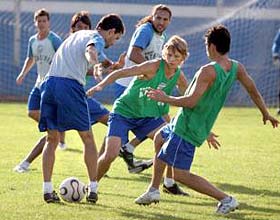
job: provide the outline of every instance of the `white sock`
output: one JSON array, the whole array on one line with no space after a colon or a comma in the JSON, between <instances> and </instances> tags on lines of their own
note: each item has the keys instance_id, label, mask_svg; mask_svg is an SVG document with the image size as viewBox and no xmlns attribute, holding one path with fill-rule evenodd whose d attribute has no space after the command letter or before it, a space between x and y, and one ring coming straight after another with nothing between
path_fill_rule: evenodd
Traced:
<instances>
[{"instance_id":1,"label":"white sock","mask_svg":"<svg viewBox=\"0 0 280 220\"><path fill-rule=\"evenodd\" d=\"M24 160L24 162L23 160L20 164L20 166L26 169L28 169L30 165L30 163Z\"/></svg>"},{"instance_id":2,"label":"white sock","mask_svg":"<svg viewBox=\"0 0 280 220\"><path fill-rule=\"evenodd\" d=\"M53 187L51 182L43 182L43 191L44 195L46 193L52 193L53 191Z\"/></svg>"},{"instance_id":3,"label":"white sock","mask_svg":"<svg viewBox=\"0 0 280 220\"><path fill-rule=\"evenodd\" d=\"M167 187L172 187L175 183L174 179L166 177L164 177L164 185Z\"/></svg>"},{"instance_id":4,"label":"white sock","mask_svg":"<svg viewBox=\"0 0 280 220\"><path fill-rule=\"evenodd\" d=\"M98 185L97 181L90 181L89 186L89 192L93 192L97 193L97 189Z\"/></svg>"},{"instance_id":5,"label":"white sock","mask_svg":"<svg viewBox=\"0 0 280 220\"><path fill-rule=\"evenodd\" d=\"M151 187L147 190L150 192L153 192L158 191L160 190L154 187Z\"/></svg>"},{"instance_id":6,"label":"white sock","mask_svg":"<svg viewBox=\"0 0 280 220\"><path fill-rule=\"evenodd\" d=\"M124 145L126 150L130 153L133 153L135 148L134 147L132 144L128 143L127 143Z\"/></svg>"}]
</instances>

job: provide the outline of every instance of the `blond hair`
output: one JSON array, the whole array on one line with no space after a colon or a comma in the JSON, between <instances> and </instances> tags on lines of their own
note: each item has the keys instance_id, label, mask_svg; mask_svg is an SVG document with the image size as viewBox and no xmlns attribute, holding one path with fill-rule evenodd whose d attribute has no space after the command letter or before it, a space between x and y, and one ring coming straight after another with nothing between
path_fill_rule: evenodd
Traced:
<instances>
[{"instance_id":1,"label":"blond hair","mask_svg":"<svg viewBox=\"0 0 280 220\"><path fill-rule=\"evenodd\" d=\"M168 52L168 49L171 49L173 52L178 51L182 56L184 60L189 56L188 48L188 44L187 43L184 39L177 35L173 35L165 44L163 48L162 54L165 58Z\"/></svg>"}]
</instances>

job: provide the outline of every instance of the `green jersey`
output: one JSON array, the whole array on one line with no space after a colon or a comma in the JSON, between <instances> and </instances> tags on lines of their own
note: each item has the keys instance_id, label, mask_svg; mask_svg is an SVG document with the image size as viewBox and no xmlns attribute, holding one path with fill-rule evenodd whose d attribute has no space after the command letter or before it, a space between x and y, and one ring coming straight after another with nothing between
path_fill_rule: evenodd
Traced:
<instances>
[{"instance_id":1,"label":"green jersey","mask_svg":"<svg viewBox=\"0 0 280 220\"><path fill-rule=\"evenodd\" d=\"M176 85L178 79L180 75L180 68L177 68L175 74L169 79L167 79L164 69L165 63L163 59L160 62L159 68L153 78L148 80L138 79L136 76L129 86L124 92L114 103L112 112L119 114L125 117L132 118L160 117L168 113L169 111L169 105L165 103L155 101L147 97L145 93L148 88L161 89L167 94L171 94L172 91Z\"/></svg>"},{"instance_id":2,"label":"green jersey","mask_svg":"<svg viewBox=\"0 0 280 220\"><path fill-rule=\"evenodd\" d=\"M229 90L236 79L238 64L236 61L232 61L232 66L229 72L225 72L223 69L218 63L214 62L212 63L215 69L216 73L216 78L214 82L210 88L207 89L194 108L181 108L178 113L174 121L174 132L181 137L186 141L196 146L200 146L207 138L220 111L224 103ZM190 93L197 81L197 75L195 75L191 83L189 88L187 89L186 94Z\"/></svg>"}]
</instances>

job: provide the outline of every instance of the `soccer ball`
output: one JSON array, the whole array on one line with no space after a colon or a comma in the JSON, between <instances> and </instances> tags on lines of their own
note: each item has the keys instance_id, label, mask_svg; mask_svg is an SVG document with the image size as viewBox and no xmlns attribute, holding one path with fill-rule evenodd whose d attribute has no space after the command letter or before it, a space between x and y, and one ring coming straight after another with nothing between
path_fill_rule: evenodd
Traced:
<instances>
[{"instance_id":1,"label":"soccer ball","mask_svg":"<svg viewBox=\"0 0 280 220\"><path fill-rule=\"evenodd\" d=\"M62 181L62 182L59 187L59 192L61 197L64 201L71 202L80 202L84 197L86 193L86 189L85 184L81 182L78 178L74 177L69 177Z\"/></svg>"}]
</instances>

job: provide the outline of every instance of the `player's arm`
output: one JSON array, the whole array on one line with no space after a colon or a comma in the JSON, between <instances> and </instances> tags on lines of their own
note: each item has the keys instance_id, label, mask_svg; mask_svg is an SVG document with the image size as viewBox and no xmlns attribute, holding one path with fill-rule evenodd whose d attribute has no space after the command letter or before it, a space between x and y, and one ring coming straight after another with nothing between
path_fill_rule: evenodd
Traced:
<instances>
[{"instance_id":1,"label":"player's arm","mask_svg":"<svg viewBox=\"0 0 280 220\"><path fill-rule=\"evenodd\" d=\"M97 51L94 46L94 44L90 44L86 47L85 56L88 62L91 66L93 66L98 63L98 55Z\"/></svg>"},{"instance_id":2,"label":"player's arm","mask_svg":"<svg viewBox=\"0 0 280 220\"><path fill-rule=\"evenodd\" d=\"M16 82L19 86L20 85L22 84L24 79L31 69L35 63L35 59L32 57L27 57L25 60L24 64L21 71L17 77Z\"/></svg>"},{"instance_id":3,"label":"player's arm","mask_svg":"<svg viewBox=\"0 0 280 220\"><path fill-rule=\"evenodd\" d=\"M142 54L143 49L139 47L135 46L133 46L131 51L129 55L128 53L128 58L135 63L138 64L145 62L146 60L144 56Z\"/></svg>"},{"instance_id":4,"label":"player's arm","mask_svg":"<svg viewBox=\"0 0 280 220\"><path fill-rule=\"evenodd\" d=\"M154 60L152 61L148 61L141 64L136 65L122 69L116 70L111 73L108 75L100 82L95 86L91 88L87 91L87 95L90 96L95 92L97 91L101 91L104 87L116 81L117 79L132 76L140 76L146 79L150 78L157 70L159 65L159 61L158 60Z\"/></svg>"},{"instance_id":5,"label":"player's arm","mask_svg":"<svg viewBox=\"0 0 280 220\"><path fill-rule=\"evenodd\" d=\"M263 99L258 90L254 82L247 72L243 65L239 63L238 67L237 78L246 90L249 95L253 101L262 113L264 125L268 119L271 123L273 127L277 127L279 122L278 121L278 120L272 117L269 113L267 109Z\"/></svg>"},{"instance_id":6,"label":"player's arm","mask_svg":"<svg viewBox=\"0 0 280 220\"><path fill-rule=\"evenodd\" d=\"M203 67L196 73L195 80L193 80L191 85L189 86L188 91L190 91L187 95L178 97L170 96L166 95L162 90L158 90L152 89L147 92L147 96L157 101L164 102L174 106L181 107L191 108L195 107L195 106L206 90L211 86L215 79L216 75L211 66L205 66L207 67Z\"/></svg>"},{"instance_id":7,"label":"player's arm","mask_svg":"<svg viewBox=\"0 0 280 220\"><path fill-rule=\"evenodd\" d=\"M184 95L185 92L188 86L188 82L187 79L184 74L182 70L181 72L177 82L177 88L180 94L180 95Z\"/></svg>"}]
</instances>

